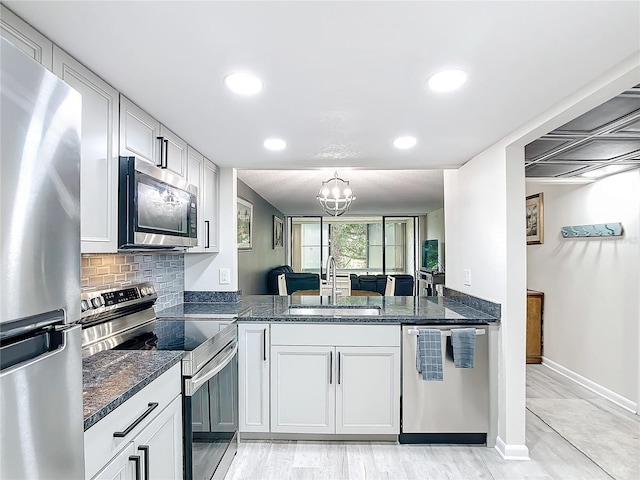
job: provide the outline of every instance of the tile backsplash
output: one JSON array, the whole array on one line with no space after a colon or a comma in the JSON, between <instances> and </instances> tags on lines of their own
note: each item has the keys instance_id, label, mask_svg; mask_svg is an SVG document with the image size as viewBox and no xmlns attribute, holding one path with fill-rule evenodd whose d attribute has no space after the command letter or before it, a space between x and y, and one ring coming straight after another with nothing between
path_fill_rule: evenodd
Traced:
<instances>
[{"instance_id":1,"label":"tile backsplash","mask_svg":"<svg viewBox=\"0 0 640 480\"><path fill-rule=\"evenodd\" d=\"M184 294L184 254L162 253L133 253L127 254L85 254L81 256L81 286L83 292L123 287L145 282L149 282L155 285L158 295L158 299L156 303L156 311L182 303Z\"/></svg>"}]
</instances>

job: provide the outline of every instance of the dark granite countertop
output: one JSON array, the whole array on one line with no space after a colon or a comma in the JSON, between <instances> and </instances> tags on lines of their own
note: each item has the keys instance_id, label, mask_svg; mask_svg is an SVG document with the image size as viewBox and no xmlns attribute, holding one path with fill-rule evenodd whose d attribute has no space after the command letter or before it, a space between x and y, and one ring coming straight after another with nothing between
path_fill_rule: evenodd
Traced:
<instances>
[{"instance_id":1,"label":"dark granite countertop","mask_svg":"<svg viewBox=\"0 0 640 480\"><path fill-rule=\"evenodd\" d=\"M302 316L288 313L290 308L307 307L332 308L330 297L310 296L282 296L254 295L242 297L239 303L186 303L160 311L155 314L158 319L195 318L214 318L223 315L237 316L239 322L304 322L321 323L326 322L394 324L483 324L499 322L499 318L488 314L447 297L337 297L337 306L345 311L339 316ZM380 315L370 316L348 315L349 308L380 308Z\"/></svg>"},{"instance_id":2,"label":"dark granite countertop","mask_svg":"<svg viewBox=\"0 0 640 480\"><path fill-rule=\"evenodd\" d=\"M125 351L107 350L83 359L83 383L84 427L85 431L132 396L180 361L183 355L182 351Z\"/></svg>"}]
</instances>

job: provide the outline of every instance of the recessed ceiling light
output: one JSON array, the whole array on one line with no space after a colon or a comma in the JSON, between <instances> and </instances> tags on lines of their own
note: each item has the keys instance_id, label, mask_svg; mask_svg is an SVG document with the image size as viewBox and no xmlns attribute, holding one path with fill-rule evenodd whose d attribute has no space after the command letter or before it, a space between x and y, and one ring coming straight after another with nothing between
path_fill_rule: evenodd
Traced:
<instances>
[{"instance_id":1,"label":"recessed ceiling light","mask_svg":"<svg viewBox=\"0 0 640 480\"><path fill-rule=\"evenodd\" d=\"M245 73L233 73L228 75L224 78L224 82L230 90L236 93L244 95L250 95L258 93L263 87L262 81L257 77L251 74Z\"/></svg>"},{"instance_id":2,"label":"recessed ceiling light","mask_svg":"<svg viewBox=\"0 0 640 480\"><path fill-rule=\"evenodd\" d=\"M269 138L271 139L266 139L263 144L266 149L271 150L282 150L286 148L286 143L284 140L276 138Z\"/></svg>"},{"instance_id":3,"label":"recessed ceiling light","mask_svg":"<svg viewBox=\"0 0 640 480\"><path fill-rule=\"evenodd\" d=\"M401 149L409 149L413 147L417 144L417 139L414 137L408 136L404 136L406 137L400 137L394 140L393 144L396 148Z\"/></svg>"},{"instance_id":4,"label":"recessed ceiling light","mask_svg":"<svg viewBox=\"0 0 640 480\"><path fill-rule=\"evenodd\" d=\"M453 70L448 70L437 73L431 76L427 81L428 86L433 90L439 92L448 92L457 89L463 85L467 78L467 73L462 70L455 69Z\"/></svg>"}]
</instances>

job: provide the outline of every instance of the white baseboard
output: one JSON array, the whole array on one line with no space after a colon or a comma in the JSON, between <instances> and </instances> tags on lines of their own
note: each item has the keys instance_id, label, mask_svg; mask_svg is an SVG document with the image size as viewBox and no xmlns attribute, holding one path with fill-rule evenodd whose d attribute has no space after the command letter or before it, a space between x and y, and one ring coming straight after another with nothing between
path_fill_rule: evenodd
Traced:
<instances>
[{"instance_id":1,"label":"white baseboard","mask_svg":"<svg viewBox=\"0 0 640 480\"><path fill-rule=\"evenodd\" d=\"M551 360L543 356L542 359L542 365L553 370L580 385L583 387L588 389L610 401L633 413L638 414L638 404L610 390Z\"/></svg>"},{"instance_id":2,"label":"white baseboard","mask_svg":"<svg viewBox=\"0 0 640 480\"><path fill-rule=\"evenodd\" d=\"M496 443L495 448L501 456L503 458L506 460L530 460L528 447L525 445L508 445L498 436L496 439Z\"/></svg>"}]
</instances>

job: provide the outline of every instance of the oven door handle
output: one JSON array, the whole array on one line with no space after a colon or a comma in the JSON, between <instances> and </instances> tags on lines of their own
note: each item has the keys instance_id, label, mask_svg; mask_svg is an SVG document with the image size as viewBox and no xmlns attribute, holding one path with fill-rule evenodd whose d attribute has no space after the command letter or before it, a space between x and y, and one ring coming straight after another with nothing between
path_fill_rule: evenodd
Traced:
<instances>
[{"instance_id":1,"label":"oven door handle","mask_svg":"<svg viewBox=\"0 0 640 480\"><path fill-rule=\"evenodd\" d=\"M238 345L236 341L228 346L217 356L208 363L197 374L190 378L185 379L184 386L184 392L186 396L192 396L205 383L222 370L232 361L233 357L237 355Z\"/></svg>"}]
</instances>

